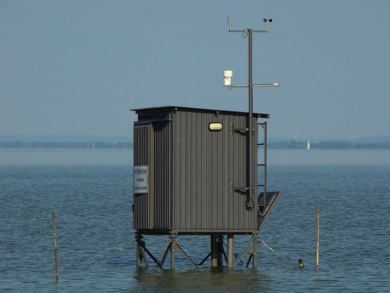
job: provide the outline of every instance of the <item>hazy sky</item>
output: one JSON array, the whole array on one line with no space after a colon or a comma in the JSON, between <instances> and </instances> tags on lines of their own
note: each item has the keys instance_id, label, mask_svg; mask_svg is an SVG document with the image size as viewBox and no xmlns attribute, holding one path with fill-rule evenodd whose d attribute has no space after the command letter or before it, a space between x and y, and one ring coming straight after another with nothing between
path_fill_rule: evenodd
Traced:
<instances>
[{"instance_id":1,"label":"hazy sky","mask_svg":"<svg viewBox=\"0 0 390 293\"><path fill-rule=\"evenodd\" d=\"M254 93L254 112L270 113L269 137L308 138L356 138L366 136L390 135L390 1L331 0L321 1L235 1L231 0L197 1L178 0L174 1L147 0L139 1L59 0L36 1L0 0L0 135L99 135L132 136L132 125L137 116L128 109L168 105L244 111L248 110L248 89L228 89L223 87L223 69L234 70L233 83L242 84L248 82L248 39L237 33L228 33L227 16L232 18L234 29L264 29L263 18L272 18L268 33L258 33L253 35L253 83L280 82L280 88L255 88Z\"/></svg>"}]
</instances>

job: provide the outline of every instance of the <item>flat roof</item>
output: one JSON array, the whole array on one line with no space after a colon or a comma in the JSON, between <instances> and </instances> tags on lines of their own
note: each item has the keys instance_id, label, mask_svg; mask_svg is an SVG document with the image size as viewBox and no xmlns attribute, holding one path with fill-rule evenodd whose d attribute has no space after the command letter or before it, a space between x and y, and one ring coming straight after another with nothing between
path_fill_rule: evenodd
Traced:
<instances>
[{"instance_id":1,"label":"flat roof","mask_svg":"<svg viewBox=\"0 0 390 293\"><path fill-rule=\"evenodd\" d=\"M194 112L213 113L229 114L234 115L245 115L249 113L247 112L238 111L226 110L208 109L202 108L184 107L180 106L157 106L153 107L149 107L143 108L131 109L129 110L134 111L138 114L140 112L149 112L170 111L187 111ZM253 113L253 116L259 118L266 118L266 119L270 118L270 114L260 113Z\"/></svg>"}]
</instances>

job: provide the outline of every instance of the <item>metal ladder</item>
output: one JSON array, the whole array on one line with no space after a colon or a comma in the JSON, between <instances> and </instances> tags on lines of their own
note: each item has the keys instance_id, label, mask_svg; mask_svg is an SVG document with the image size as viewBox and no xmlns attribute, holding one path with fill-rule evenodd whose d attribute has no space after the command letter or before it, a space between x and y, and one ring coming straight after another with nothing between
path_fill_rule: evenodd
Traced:
<instances>
[{"instance_id":1,"label":"metal ladder","mask_svg":"<svg viewBox=\"0 0 390 293\"><path fill-rule=\"evenodd\" d=\"M258 134L257 149L258 154L259 152L259 148L262 147L263 149L263 156L262 161L263 162L259 161L261 156L258 155L257 170L258 175L259 173L259 168L262 168L263 177L263 181L262 184L258 184L258 190L260 195L260 190L262 186L263 191L262 191L264 194L262 202L258 202L258 206L264 210L266 209L267 201L267 122L261 122L257 124L259 130L259 125L263 130L263 141L259 143L259 139L260 135L259 136ZM257 132L260 134L259 131Z\"/></svg>"}]
</instances>

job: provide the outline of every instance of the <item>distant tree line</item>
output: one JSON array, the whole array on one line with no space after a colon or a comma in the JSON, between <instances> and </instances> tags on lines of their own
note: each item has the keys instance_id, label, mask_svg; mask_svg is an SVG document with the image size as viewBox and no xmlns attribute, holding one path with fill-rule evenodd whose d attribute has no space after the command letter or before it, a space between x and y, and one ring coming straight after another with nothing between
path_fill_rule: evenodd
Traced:
<instances>
[{"instance_id":1,"label":"distant tree line","mask_svg":"<svg viewBox=\"0 0 390 293\"><path fill-rule=\"evenodd\" d=\"M114 143L100 142L34 142L12 141L0 141L0 149L8 148L9 149L133 149L133 142L118 142ZM313 149L390 149L390 142L361 143L357 143L346 141L324 141L320 142L314 142L310 143L310 148ZM272 141L268 142L268 148L273 149L307 149L307 142L305 141L289 140L291 141Z\"/></svg>"},{"instance_id":2,"label":"distant tree line","mask_svg":"<svg viewBox=\"0 0 390 293\"><path fill-rule=\"evenodd\" d=\"M310 149L390 149L390 142L366 143L356 143L348 141L324 141L320 142L310 142ZM292 140L290 141L286 141L268 142L268 148L273 149L307 149L307 141L300 141Z\"/></svg>"},{"instance_id":3,"label":"distant tree line","mask_svg":"<svg viewBox=\"0 0 390 293\"><path fill-rule=\"evenodd\" d=\"M14 141L8 142L0 141L0 148L25 149L30 149L34 148L43 149L64 149L62 148L71 149L131 149L133 146L133 144L129 142L119 142L115 143L97 142L30 142Z\"/></svg>"}]
</instances>

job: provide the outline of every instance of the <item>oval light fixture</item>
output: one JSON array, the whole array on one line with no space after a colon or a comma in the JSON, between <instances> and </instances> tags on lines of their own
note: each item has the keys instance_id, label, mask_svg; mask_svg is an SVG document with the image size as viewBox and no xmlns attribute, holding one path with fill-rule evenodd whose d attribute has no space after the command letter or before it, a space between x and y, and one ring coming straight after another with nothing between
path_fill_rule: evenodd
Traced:
<instances>
[{"instance_id":1,"label":"oval light fixture","mask_svg":"<svg viewBox=\"0 0 390 293\"><path fill-rule=\"evenodd\" d=\"M209 130L212 131L221 131L223 127L222 123L218 122L211 122L209 125Z\"/></svg>"}]
</instances>

